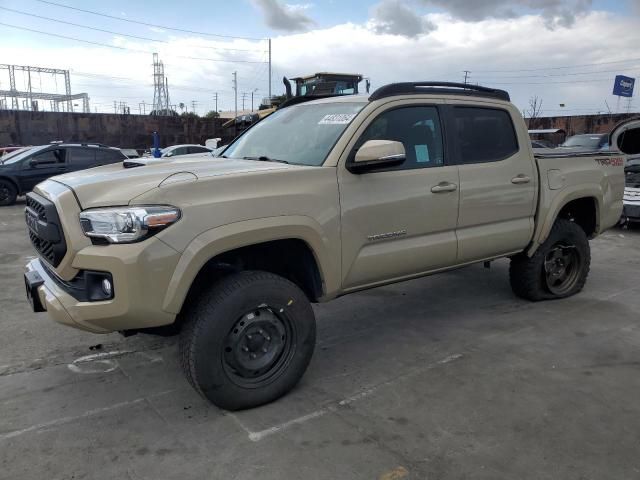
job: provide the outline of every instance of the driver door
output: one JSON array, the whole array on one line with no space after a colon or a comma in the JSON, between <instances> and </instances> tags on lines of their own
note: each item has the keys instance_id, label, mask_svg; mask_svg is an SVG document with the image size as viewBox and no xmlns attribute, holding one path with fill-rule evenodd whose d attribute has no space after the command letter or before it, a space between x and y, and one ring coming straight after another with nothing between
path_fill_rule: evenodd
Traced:
<instances>
[{"instance_id":1,"label":"driver door","mask_svg":"<svg viewBox=\"0 0 640 480\"><path fill-rule=\"evenodd\" d=\"M21 177L21 182L24 191L30 191L39 183L53 176L62 174L67 172L67 166L65 156L65 149L60 148L56 149L50 149L36 154L24 160L20 171Z\"/></svg>"},{"instance_id":2,"label":"driver door","mask_svg":"<svg viewBox=\"0 0 640 480\"><path fill-rule=\"evenodd\" d=\"M449 164L445 150L438 105L406 105L398 107L391 107L373 116L358 131L355 142L348 147L347 164L352 161L358 148L368 140L391 140L403 143L406 160L397 166L355 174L348 171L344 164L339 170L339 179L341 214L343 290L353 290L403 278L408 278L455 264L457 251L456 231L459 199L458 166Z\"/></svg>"}]
</instances>

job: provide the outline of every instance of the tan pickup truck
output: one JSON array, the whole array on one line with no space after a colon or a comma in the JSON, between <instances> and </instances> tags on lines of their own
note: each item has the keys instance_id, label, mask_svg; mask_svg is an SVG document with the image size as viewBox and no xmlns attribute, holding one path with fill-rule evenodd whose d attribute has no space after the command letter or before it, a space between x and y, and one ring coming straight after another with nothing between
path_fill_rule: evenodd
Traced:
<instances>
[{"instance_id":1,"label":"tan pickup truck","mask_svg":"<svg viewBox=\"0 0 640 480\"><path fill-rule=\"evenodd\" d=\"M182 158L147 164L135 160L57 177L39 184L27 197L26 218L30 238L40 257L28 263L25 278L27 295L36 311L46 311L58 322L95 333L121 332L180 333L181 362L192 385L210 401L228 410L252 407L274 400L289 391L303 375L313 353L316 331L311 302L323 302L352 292L504 257L511 258L510 281L516 295L531 300L562 298L580 292L587 278L590 262L589 240L615 224L621 216L624 185L623 156L620 152L534 155L523 119L505 91L465 85L434 83L402 83L383 86L369 97L351 96L322 99L283 108L252 127L228 146L220 158Z\"/></svg>"}]
</instances>

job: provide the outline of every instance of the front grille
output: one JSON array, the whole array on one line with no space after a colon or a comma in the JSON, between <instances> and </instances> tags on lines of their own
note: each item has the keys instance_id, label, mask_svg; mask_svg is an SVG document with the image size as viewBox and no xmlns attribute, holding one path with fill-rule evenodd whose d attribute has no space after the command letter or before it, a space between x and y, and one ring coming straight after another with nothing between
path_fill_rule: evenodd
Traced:
<instances>
[{"instance_id":1,"label":"front grille","mask_svg":"<svg viewBox=\"0 0 640 480\"><path fill-rule=\"evenodd\" d=\"M27 195L26 200L26 206L34 210L43 221L46 221L46 208L32 196Z\"/></svg>"},{"instance_id":2,"label":"front grille","mask_svg":"<svg viewBox=\"0 0 640 480\"><path fill-rule=\"evenodd\" d=\"M29 237L34 248L43 259L54 267L57 267L66 253L66 245L58 214L54 204L36 193L31 192L26 195L26 202L25 217L28 228Z\"/></svg>"}]
</instances>

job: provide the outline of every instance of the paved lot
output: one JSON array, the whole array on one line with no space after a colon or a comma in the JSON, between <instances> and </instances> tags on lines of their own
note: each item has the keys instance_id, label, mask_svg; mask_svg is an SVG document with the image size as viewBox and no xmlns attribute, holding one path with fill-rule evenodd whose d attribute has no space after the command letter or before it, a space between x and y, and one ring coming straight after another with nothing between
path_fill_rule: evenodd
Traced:
<instances>
[{"instance_id":1,"label":"paved lot","mask_svg":"<svg viewBox=\"0 0 640 480\"><path fill-rule=\"evenodd\" d=\"M262 408L232 414L208 405L187 385L177 364L175 340L138 335L124 340L119 335L94 336L53 324L44 314L31 314L23 297L22 266L32 254L22 221L22 204L0 211L0 479L295 479L613 479L640 479L640 231L613 230L594 242L591 277L583 294L563 301L533 304L515 299L508 286L506 261L496 262L489 271L479 266L353 295L316 308L320 339L312 362L301 384L289 396Z\"/></svg>"}]
</instances>

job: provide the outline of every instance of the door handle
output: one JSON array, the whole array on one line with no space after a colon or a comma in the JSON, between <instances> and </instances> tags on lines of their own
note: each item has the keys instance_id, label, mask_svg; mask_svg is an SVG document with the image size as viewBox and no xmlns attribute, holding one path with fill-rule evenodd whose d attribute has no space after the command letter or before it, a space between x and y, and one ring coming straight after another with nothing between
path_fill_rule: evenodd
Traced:
<instances>
[{"instance_id":1,"label":"door handle","mask_svg":"<svg viewBox=\"0 0 640 480\"><path fill-rule=\"evenodd\" d=\"M513 178L512 177L511 183L516 184L526 184L530 182L531 178L528 176L521 174L517 176Z\"/></svg>"},{"instance_id":2,"label":"door handle","mask_svg":"<svg viewBox=\"0 0 640 480\"><path fill-rule=\"evenodd\" d=\"M436 193L443 193L456 191L458 187L457 186L456 184L448 182L442 182L437 185L431 188L431 192Z\"/></svg>"}]
</instances>

